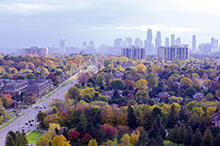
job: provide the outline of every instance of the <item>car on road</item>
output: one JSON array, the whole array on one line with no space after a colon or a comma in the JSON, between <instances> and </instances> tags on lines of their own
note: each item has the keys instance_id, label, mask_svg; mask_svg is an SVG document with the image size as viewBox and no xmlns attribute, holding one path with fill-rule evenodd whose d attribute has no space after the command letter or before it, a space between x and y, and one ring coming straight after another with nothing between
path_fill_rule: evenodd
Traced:
<instances>
[{"instance_id":1,"label":"car on road","mask_svg":"<svg viewBox=\"0 0 220 146\"><path fill-rule=\"evenodd\" d=\"M31 123L31 119L29 119L29 123Z\"/></svg>"},{"instance_id":2,"label":"car on road","mask_svg":"<svg viewBox=\"0 0 220 146\"><path fill-rule=\"evenodd\" d=\"M31 121L33 122L34 120L32 117Z\"/></svg>"},{"instance_id":3,"label":"car on road","mask_svg":"<svg viewBox=\"0 0 220 146\"><path fill-rule=\"evenodd\" d=\"M26 122L25 125L28 125L28 122Z\"/></svg>"},{"instance_id":4,"label":"car on road","mask_svg":"<svg viewBox=\"0 0 220 146\"><path fill-rule=\"evenodd\" d=\"M36 106L36 109L38 109L38 106Z\"/></svg>"},{"instance_id":5,"label":"car on road","mask_svg":"<svg viewBox=\"0 0 220 146\"><path fill-rule=\"evenodd\" d=\"M25 131L25 127L23 125L22 128L21 128L23 132Z\"/></svg>"},{"instance_id":6,"label":"car on road","mask_svg":"<svg viewBox=\"0 0 220 146\"><path fill-rule=\"evenodd\" d=\"M30 125L31 126L33 126L32 122Z\"/></svg>"}]
</instances>

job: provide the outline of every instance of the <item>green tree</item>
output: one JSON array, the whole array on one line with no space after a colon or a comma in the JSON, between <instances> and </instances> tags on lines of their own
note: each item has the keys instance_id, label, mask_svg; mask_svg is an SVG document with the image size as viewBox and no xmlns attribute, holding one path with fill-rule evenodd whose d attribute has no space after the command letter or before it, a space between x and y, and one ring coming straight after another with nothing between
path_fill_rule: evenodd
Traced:
<instances>
[{"instance_id":1,"label":"green tree","mask_svg":"<svg viewBox=\"0 0 220 146\"><path fill-rule=\"evenodd\" d=\"M186 130L185 125L181 124L178 130L177 134L177 138L176 142L179 144L182 144L184 141L184 139L186 135Z\"/></svg>"},{"instance_id":2,"label":"green tree","mask_svg":"<svg viewBox=\"0 0 220 146\"><path fill-rule=\"evenodd\" d=\"M191 99L196 92L195 88L194 87L190 87L186 89L185 94L187 96L191 97Z\"/></svg>"},{"instance_id":3,"label":"green tree","mask_svg":"<svg viewBox=\"0 0 220 146\"><path fill-rule=\"evenodd\" d=\"M152 87L157 86L158 82L158 80L156 76L156 74L153 74L151 73L147 75L146 79L148 83L148 86L152 88Z\"/></svg>"},{"instance_id":4,"label":"green tree","mask_svg":"<svg viewBox=\"0 0 220 146\"><path fill-rule=\"evenodd\" d=\"M100 74L98 74L96 78L96 84L97 82L98 86L102 86L104 83L105 79L104 75Z\"/></svg>"},{"instance_id":5,"label":"green tree","mask_svg":"<svg viewBox=\"0 0 220 146\"><path fill-rule=\"evenodd\" d=\"M130 128L135 129L137 127L136 116L134 112L134 111L133 107L129 106L128 106L127 110L128 114L128 120L127 118L128 125Z\"/></svg>"},{"instance_id":6,"label":"green tree","mask_svg":"<svg viewBox=\"0 0 220 146\"><path fill-rule=\"evenodd\" d=\"M184 139L183 142L185 145L191 145L192 143L193 136L193 132L190 126L189 125L186 131L186 134Z\"/></svg>"},{"instance_id":7,"label":"green tree","mask_svg":"<svg viewBox=\"0 0 220 146\"><path fill-rule=\"evenodd\" d=\"M44 117L47 115L45 113L40 110L38 114L37 113L37 118L40 123L41 127L44 128L44 121L43 123Z\"/></svg>"},{"instance_id":8,"label":"green tree","mask_svg":"<svg viewBox=\"0 0 220 146\"><path fill-rule=\"evenodd\" d=\"M35 79L36 76L32 73L26 75L26 79Z\"/></svg>"},{"instance_id":9,"label":"green tree","mask_svg":"<svg viewBox=\"0 0 220 146\"><path fill-rule=\"evenodd\" d=\"M200 146L202 141L202 136L200 131L197 127L195 134L193 136L192 142L192 146Z\"/></svg>"},{"instance_id":10,"label":"green tree","mask_svg":"<svg viewBox=\"0 0 220 146\"><path fill-rule=\"evenodd\" d=\"M175 110L175 106L173 103L169 112L168 120L167 124L167 128L172 128L176 125L177 119L177 111Z\"/></svg>"},{"instance_id":11,"label":"green tree","mask_svg":"<svg viewBox=\"0 0 220 146\"><path fill-rule=\"evenodd\" d=\"M152 137L146 146L158 146L158 144L156 140Z\"/></svg>"},{"instance_id":12,"label":"green tree","mask_svg":"<svg viewBox=\"0 0 220 146\"><path fill-rule=\"evenodd\" d=\"M111 83L111 87L114 89L123 90L125 87L125 82L123 80L119 79L114 79Z\"/></svg>"},{"instance_id":13,"label":"green tree","mask_svg":"<svg viewBox=\"0 0 220 146\"><path fill-rule=\"evenodd\" d=\"M68 97L71 99L73 99L77 96L79 95L79 91L77 87L75 86L73 86L69 88L67 94L68 92Z\"/></svg>"},{"instance_id":14,"label":"green tree","mask_svg":"<svg viewBox=\"0 0 220 146\"><path fill-rule=\"evenodd\" d=\"M207 129L205 132L205 134L202 139L202 143L201 146L213 146L213 137L210 129Z\"/></svg>"},{"instance_id":15,"label":"green tree","mask_svg":"<svg viewBox=\"0 0 220 146\"><path fill-rule=\"evenodd\" d=\"M220 139L219 141L220 137L220 133L218 133L218 134L214 140L214 142L213 146L220 146Z\"/></svg>"},{"instance_id":16,"label":"green tree","mask_svg":"<svg viewBox=\"0 0 220 146\"><path fill-rule=\"evenodd\" d=\"M25 133L20 133L19 131L13 132L14 131L9 131L6 136L5 145L6 146L28 146L28 144Z\"/></svg>"},{"instance_id":17,"label":"green tree","mask_svg":"<svg viewBox=\"0 0 220 146\"><path fill-rule=\"evenodd\" d=\"M170 140L171 142L176 143L177 138L178 128L176 125L172 130L171 137L170 135Z\"/></svg>"}]
</instances>

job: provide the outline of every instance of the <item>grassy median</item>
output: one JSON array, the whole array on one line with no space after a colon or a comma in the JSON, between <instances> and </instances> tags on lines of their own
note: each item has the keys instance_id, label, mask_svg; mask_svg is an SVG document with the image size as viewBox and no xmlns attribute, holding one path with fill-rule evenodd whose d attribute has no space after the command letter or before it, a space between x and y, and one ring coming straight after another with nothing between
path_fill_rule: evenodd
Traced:
<instances>
[{"instance_id":1,"label":"grassy median","mask_svg":"<svg viewBox=\"0 0 220 146\"><path fill-rule=\"evenodd\" d=\"M44 133L41 132L36 130L33 130L31 133L26 136L28 143L29 144L33 145L37 145L37 143L41 136L43 136Z\"/></svg>"}]
</instances>

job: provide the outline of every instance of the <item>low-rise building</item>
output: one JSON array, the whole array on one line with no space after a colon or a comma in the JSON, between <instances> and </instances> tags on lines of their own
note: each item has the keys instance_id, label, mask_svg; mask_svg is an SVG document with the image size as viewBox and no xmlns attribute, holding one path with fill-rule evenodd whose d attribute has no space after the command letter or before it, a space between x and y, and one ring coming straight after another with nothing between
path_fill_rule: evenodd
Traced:
<instances>
[{"instance_id":1,"label":"low-rise building","mask_svg":"<svg viewBox=\"0 0 220 146\"><path fill-rule=\"evenodd\" d=\"M18 80L14 81L14 80L10 82L5 85L4 85L3 89L3 93L6 94L10 93L12 96L19 95L21 91L22 92L26 92L26 90L28 86L28 80Z\"/></svg>"},{"instance_id":2,"label":"low-rise building","mask_svg":"<svg viewBox=\"0 0 220 146\"><path fill-rule=\"evenodd\" d=\"M145 50L146 49L142 48L136 46L132 46L127 48L122 48L121 51L121 55L129 58L136 59L136 58L140 60L145 58Z\"/></svg>"}]
</instances>

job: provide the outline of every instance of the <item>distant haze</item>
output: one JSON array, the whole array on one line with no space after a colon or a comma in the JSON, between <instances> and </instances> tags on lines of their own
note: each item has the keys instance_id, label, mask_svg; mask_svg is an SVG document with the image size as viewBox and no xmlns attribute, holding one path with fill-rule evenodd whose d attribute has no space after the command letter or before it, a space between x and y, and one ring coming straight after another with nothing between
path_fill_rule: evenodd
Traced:
<instances>
[{"instance_id":1,"label":"distant haze","mask_svg":"<svg viewBox=\"0 0 220 146\"><path fill-rule=\"evenodd\" d=\"M161 31L162 41L163 45L166 37L170 37L170 33L174 33L176 37L181 37L181 42L184 44L189 44L191 47L192 35L195 34L197 39L197 45L202 42L210 42L211 37L220 38L220 21L219 17L220 11L217 0L186 0L182 1L176 0L61 0L1 0L0 7L0 48L19 48L33 46L38 46L47 47L51 46L58 47L60 39L66 39L69 46L76 46L81 48L83 41L89 42L89 40L93 40L96 47L104 43L108 45L113 45L114 39L121 37L121 38L130 37L134 40L137 36L142 40L146 39L147 29L152 29L153 33L153 42L156 35L156 31Z\"/></svg>"}]
</instances>

